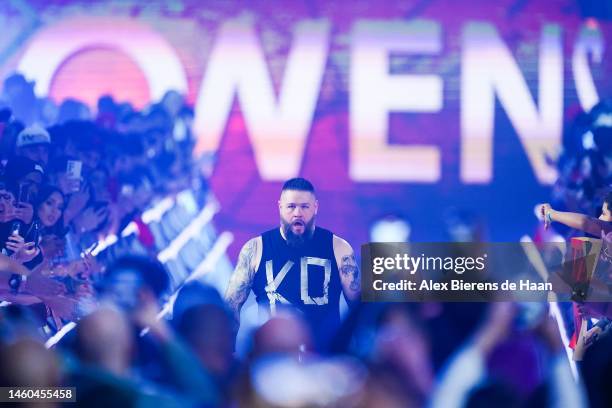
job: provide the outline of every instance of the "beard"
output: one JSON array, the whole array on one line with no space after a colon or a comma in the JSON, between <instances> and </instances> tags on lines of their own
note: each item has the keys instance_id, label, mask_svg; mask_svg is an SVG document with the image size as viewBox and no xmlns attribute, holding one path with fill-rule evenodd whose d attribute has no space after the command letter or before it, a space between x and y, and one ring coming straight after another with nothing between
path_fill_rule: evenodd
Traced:
<instances>
[{"instance_id":1,"label":"beard","mask_svg":"<svg viewBox=\"0 0 612 408\"><path fill-rule=\"evenodd\" d=\"M290 247L297 248L301 247L312 237L314 230L314 222L315 218L313 217L308 223L304 223L300 221L289 223L282 219L281 220L281 227L287 243ZM300 234L293 233L292 226L297 223L301 223L304 227L304 232Z\"/></svg>"}]
</instances>

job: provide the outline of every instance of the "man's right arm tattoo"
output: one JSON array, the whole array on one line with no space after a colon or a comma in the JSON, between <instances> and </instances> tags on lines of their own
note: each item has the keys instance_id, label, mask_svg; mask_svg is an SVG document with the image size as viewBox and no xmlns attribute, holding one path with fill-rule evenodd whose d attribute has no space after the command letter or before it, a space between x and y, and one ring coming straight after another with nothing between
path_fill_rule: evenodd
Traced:
<instances>
[{"instance_id":1,"label":"man's right arm tattoo","mask_svg":"<svg viewBox=\"0 0 612 408\"><path fill-rule=\"evenodd\" d=\"M241 307L247 299L250 292L255 272L253 265L253 260L257 251L257 237L248 241L241 250L236 267L232 275L227 289L225 295L225 299L228 305L234 314L236 321L239 322L240 312Z\"/></svg>"}]
</instances>

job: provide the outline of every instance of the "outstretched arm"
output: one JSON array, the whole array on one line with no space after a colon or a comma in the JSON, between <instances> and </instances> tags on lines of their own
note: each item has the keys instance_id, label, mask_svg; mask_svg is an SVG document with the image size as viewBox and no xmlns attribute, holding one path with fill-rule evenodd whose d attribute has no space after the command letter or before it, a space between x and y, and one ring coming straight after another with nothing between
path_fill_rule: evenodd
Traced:
<instances>
[{"instance_id":1,"label":"outstretched arm","mask_svg":"<svg viewBox=\"0 0 612 408\"><path fill-rule=\"evenodd\" d=\"M612 231L612 223L605 222L593 217L578 213L565 212L557 211L551 208L550 204L542 204L540 208L540 212L546 223L554 222L558 222L574 229L580 230L595 236L600 237L602 232L607 233Z\"/></svg>"},{"instance_id":2,"label":"outstretched arm","mask_svg":"<svg viewBox=\"0 0 612 408\"><path fill-rule=\"evenodd\" d=\"M340 274L340 278L343 292L348 303L351 306L359 301L361 292L361 278L359 268L356 261L353 248L343 239L334 235L333 240L334 253Z\"/></svg>"},{"instance_id":3,"label":"outstretched arm","mask_svg":"<svg viewBox=\"0 0 612 408\"><path fill-rule=\"evenodd\" d=\"M235 320L239 325L240 313L241 307L247 299L251 289L254 277L261 255L261 238L257 237L250 240L245 244L241 250L236 267L232 275L227 289L225 295L225 299L228 305L234 314Z\"/></svg>"}]
</instances>

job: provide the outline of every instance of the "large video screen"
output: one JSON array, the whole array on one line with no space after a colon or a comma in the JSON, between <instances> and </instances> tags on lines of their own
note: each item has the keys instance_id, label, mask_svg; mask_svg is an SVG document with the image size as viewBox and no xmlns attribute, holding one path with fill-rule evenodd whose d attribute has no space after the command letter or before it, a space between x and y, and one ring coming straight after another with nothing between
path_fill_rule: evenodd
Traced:
<instances>
[{"instance_id":1,"label":"large video screen","mask_svg":"<svg viewBox=\"0 0 612 408\"><path fill-rule=\"evenodd\" d=\"M5 76L17 70L36 83L36 94L59 100L76 97L94 108L98 97L105 93L143 108L172 88L185 94L195 110L194 128L198 141L193 155L212 154L216 163L209 185L222 206L214 225L236 235L232 253L250 237L278 224L277 200L283 180L300 175L309 178L317 189L319 204L318 224L334 231L356 247L368 241L371 223L390 215L409 221L413 241L449 240L445 219L449 213L464 213L483 226L487 240L513 242L535 226L534 204L548 200L557 175L555 161L560 153L564 129L580 112L587 111L612 92L612 68L608 43L612 36L611 23L582 17L578 2L569 1L368 1L334 2L312 0L289 2L129 2L6 2L0 9L5 34L1 37L0 72Z\"/></svg>"}]
</instances>

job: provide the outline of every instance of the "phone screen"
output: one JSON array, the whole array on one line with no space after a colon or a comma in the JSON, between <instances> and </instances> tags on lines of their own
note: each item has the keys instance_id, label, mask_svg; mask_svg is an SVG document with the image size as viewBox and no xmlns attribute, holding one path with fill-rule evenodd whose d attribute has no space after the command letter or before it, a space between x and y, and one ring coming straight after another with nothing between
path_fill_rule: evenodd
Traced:
<instances>
[{"instance_id":1,"label":"phone screen","mask_svg":"<svg viewBox=\"0 0 612 408\"><path fill-rule=\"evenodd\" d=\"M18 203L29 203L30 194L30 185L27 183L21 183L19 186L19 191L17 201L18 199Z\"/></svg>"},{"instance_id":2,"label":"phone screen","mask_svg":"<svg viewBox=\"0 0 612 408\"><path fill-rule=\"evenodd\" d=\"M81 161L73 160L68 160L67 162L66 169L66 173L69 179L80 179L81 175L82 167L82 163Z\"/></svg>"},{"instance_id":3,"label":"phone screen","mask_svg":"<svg viewBox=\"0 0 612 408\"><path fill-rule=\"evenodd\" d=\"M66 166L66 177L74 182L70 190L74 193L78 192L82 186L80 184L82 168L82 162L75 160L68 160Z\"/></svg>"}]
</instances>

